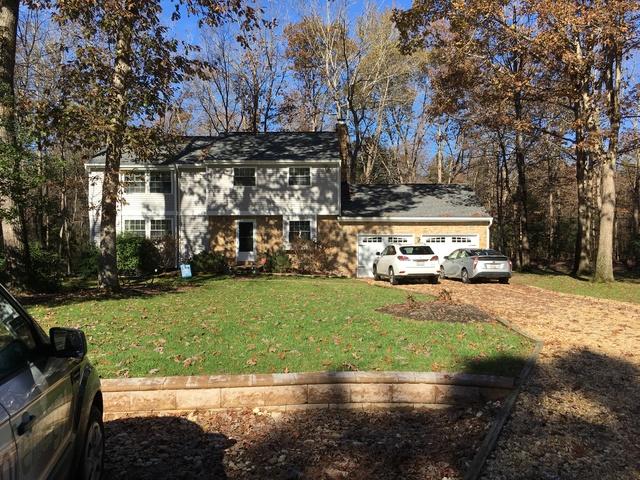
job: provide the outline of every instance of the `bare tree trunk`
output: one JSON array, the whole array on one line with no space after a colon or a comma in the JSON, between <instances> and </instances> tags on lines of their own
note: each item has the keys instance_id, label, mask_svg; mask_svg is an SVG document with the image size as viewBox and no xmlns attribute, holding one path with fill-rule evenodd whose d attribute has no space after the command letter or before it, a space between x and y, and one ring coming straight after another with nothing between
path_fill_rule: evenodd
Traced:
<instances>
[{"instance_id":1,"label":"bare tree trunk","mask_svg":"<svg viewBox=\"0 0 640 480\"><path fill-rule=\"evenodd\" d=\"M127 121L127 86L128 78L131 72L132 36L136 7L134 2L129 2L128 7L129 17L123 18L116 43L115 62L113 81L114 98L112 106L105 157L105 166L102 193L101 216L100 254L98 281L100 287L112 291L119 290L116 249L116 227L120 164Z\"/></svg>"},{"instance_id":2,"label":"bare tree trunk","mask_svg":"<svg viewBox=\"0 0 640 480\"><path fill-rule=\"evenodd\" d=\"M617 42L613 41L609 46L608 64L605 76L605 84L608 96L608 113L610 124L609 135L606 155L602 164L601 174L600 195L601 202L598 247L594 277L594 281L605 282L611 282L615 280L613 270L613 253L616 197L615 176L617 153L621 116L619 99L622 71L622 53Z\"/></svg>"},{"instance_id":3,"label":"bare tree trunk","mask_svg":"<svg viewBox=\"0 0 640 480\"><path fill-rule=\"evenodd\" d=\"M31 259L28 239L27 220L24 204L21 193L22 186L20 181L21 161L16 135L15 100L15 61L17 28L19 17L19 0L1 0L0 5L0 141L4 155L13 156L14 177L11 195L3 199L4 208L10 209L15 205L17 212L17 221L2 222L2 228L3 248L8 247L10 251L5 251L11 269L15 271L18 261L22 259L24 271L28 277L31 271Z\"/></svg>"}]
</instances>

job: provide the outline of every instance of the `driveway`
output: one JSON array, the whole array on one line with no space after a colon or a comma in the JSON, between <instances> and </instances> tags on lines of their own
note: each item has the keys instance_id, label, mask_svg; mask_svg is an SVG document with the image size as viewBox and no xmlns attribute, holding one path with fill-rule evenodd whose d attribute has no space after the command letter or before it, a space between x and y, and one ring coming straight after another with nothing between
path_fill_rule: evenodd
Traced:
<instances>
[{"instance_id":1,"label":"driveway","mask_svg":"<svg viewBox=\"0 0 640 480\"><path fill-rule=\"evenodd\" d=\"M456 281L446 280L438 285L402 285L397 288L435 295L447 289L455 301L472 304L504 318L545 342L535 373L519 397L513 413L485 470L485 478L496 479L640 479L640 305L557 293L523 285L502 285L493 283L465 285Z\"/></svg>"}]
</instances>

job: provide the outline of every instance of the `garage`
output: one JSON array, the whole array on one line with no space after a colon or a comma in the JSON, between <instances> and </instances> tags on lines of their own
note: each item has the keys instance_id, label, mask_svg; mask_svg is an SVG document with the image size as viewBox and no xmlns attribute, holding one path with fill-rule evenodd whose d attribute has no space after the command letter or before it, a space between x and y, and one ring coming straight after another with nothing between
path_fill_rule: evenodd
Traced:
<instances>
[{"instance_id":1,"label":"garage","mask_svg":"<svg viewBox=\"0 0 640 480\"><path fill-rule=\"evenodd\" d=\"M388 244L393 244L412 243L414 237L410 234L403 235L399 234L390 235L370 234L358 234L357 256L358 260L357 271L357 276L363 278L373 277L373 273L372 268L377 252L381 252Z\"/></svg>"},{"instance_id":2,"label":"garage","mask_svg":"<svg viewBox=\"0 0 640 480\"><path fill-rule=\"evenodd\" d=\"M436 235L422 235L420 240L422 244L430 246L436 255L441 259L448 255L455 250L461 248L480 248L480 242L479 235L475 234L458 234L454 235L438 234Z\"/></svg>"}]
</instances>

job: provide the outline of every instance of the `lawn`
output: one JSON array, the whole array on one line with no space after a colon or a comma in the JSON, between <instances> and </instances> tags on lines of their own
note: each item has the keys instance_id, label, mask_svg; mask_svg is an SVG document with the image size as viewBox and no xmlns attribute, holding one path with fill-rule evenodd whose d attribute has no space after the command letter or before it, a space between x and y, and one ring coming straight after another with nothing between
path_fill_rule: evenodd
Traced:
<instances>
[{"instance_id":1,"label":"lawn","mask_svg":"<svg viewBox=\"0 0 640 480\"><path fill-rule=\"evenodd\" d=\"M201 281L193 285L115 299L103 299L90 295L69 300L31 305L28 310L44 327L69 326L84 329L89 343L89 355L103 377L127 376L260 373L335 370L462 371L515 375L532 347L527 340L499 324L487 322L468 323L424 322L398 318L375 311L377 307L406 301L406 291L374 286L356 280L283 277L258 277L246 279L218 278Z\"/></svg>"},{"instance_id":2,"label":"lawn","mask_svg":"<svg viewBox=\"0 0 640 480\"><path fill-rule=\"evenodd\" d=\"M515 283L524 284L559 292L598 298L636 303L640 303L640 278L626 277L620 276L615 283L605 284L592 282L587 278L575 278L565 274L543 271L524 274L515 274L512 280Z\"/></svg>"}]
</instances>

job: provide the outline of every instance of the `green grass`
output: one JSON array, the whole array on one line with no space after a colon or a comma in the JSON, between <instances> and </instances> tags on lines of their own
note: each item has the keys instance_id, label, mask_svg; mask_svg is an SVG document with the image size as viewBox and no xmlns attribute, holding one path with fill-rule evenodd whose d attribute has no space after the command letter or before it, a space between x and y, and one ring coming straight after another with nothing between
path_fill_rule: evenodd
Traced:
<instances>
[{"instance_id":1,"label":"green grass","mask_svg":"<svg viewBox=\"0 0 640 480\"><path fill-rule=\"evenodd\" d=\"M29 306L30 313L46 328L56 325L82 328L87 335L91 358L103 377L122 376L261 373L342 370L460 371L516 375L532 346L527 340L499 324L426 322L401 319L374 311L382 305L405 302L407 294L400 290L372 286L357 280L283 277L259 277L248 279L208 279L198 281L193 287L140 296L107 300L89 296Z\"/></svg>"},{"instance_id":2,"label":"green grass","mask_svg":"<svg viewBox=\"0 0 640 480\"><path fill-rule=\"evenodd\" d=\"M537 273L515 274L513 278L513 282L528 285L559 292L598 298L636 303L640 303L640 278L624 277L620 277L617 282L607 284L599 283L595 283L586 278L582 278L578 279L565 274L542 271Z\"/></svg>"}]
</instances>

